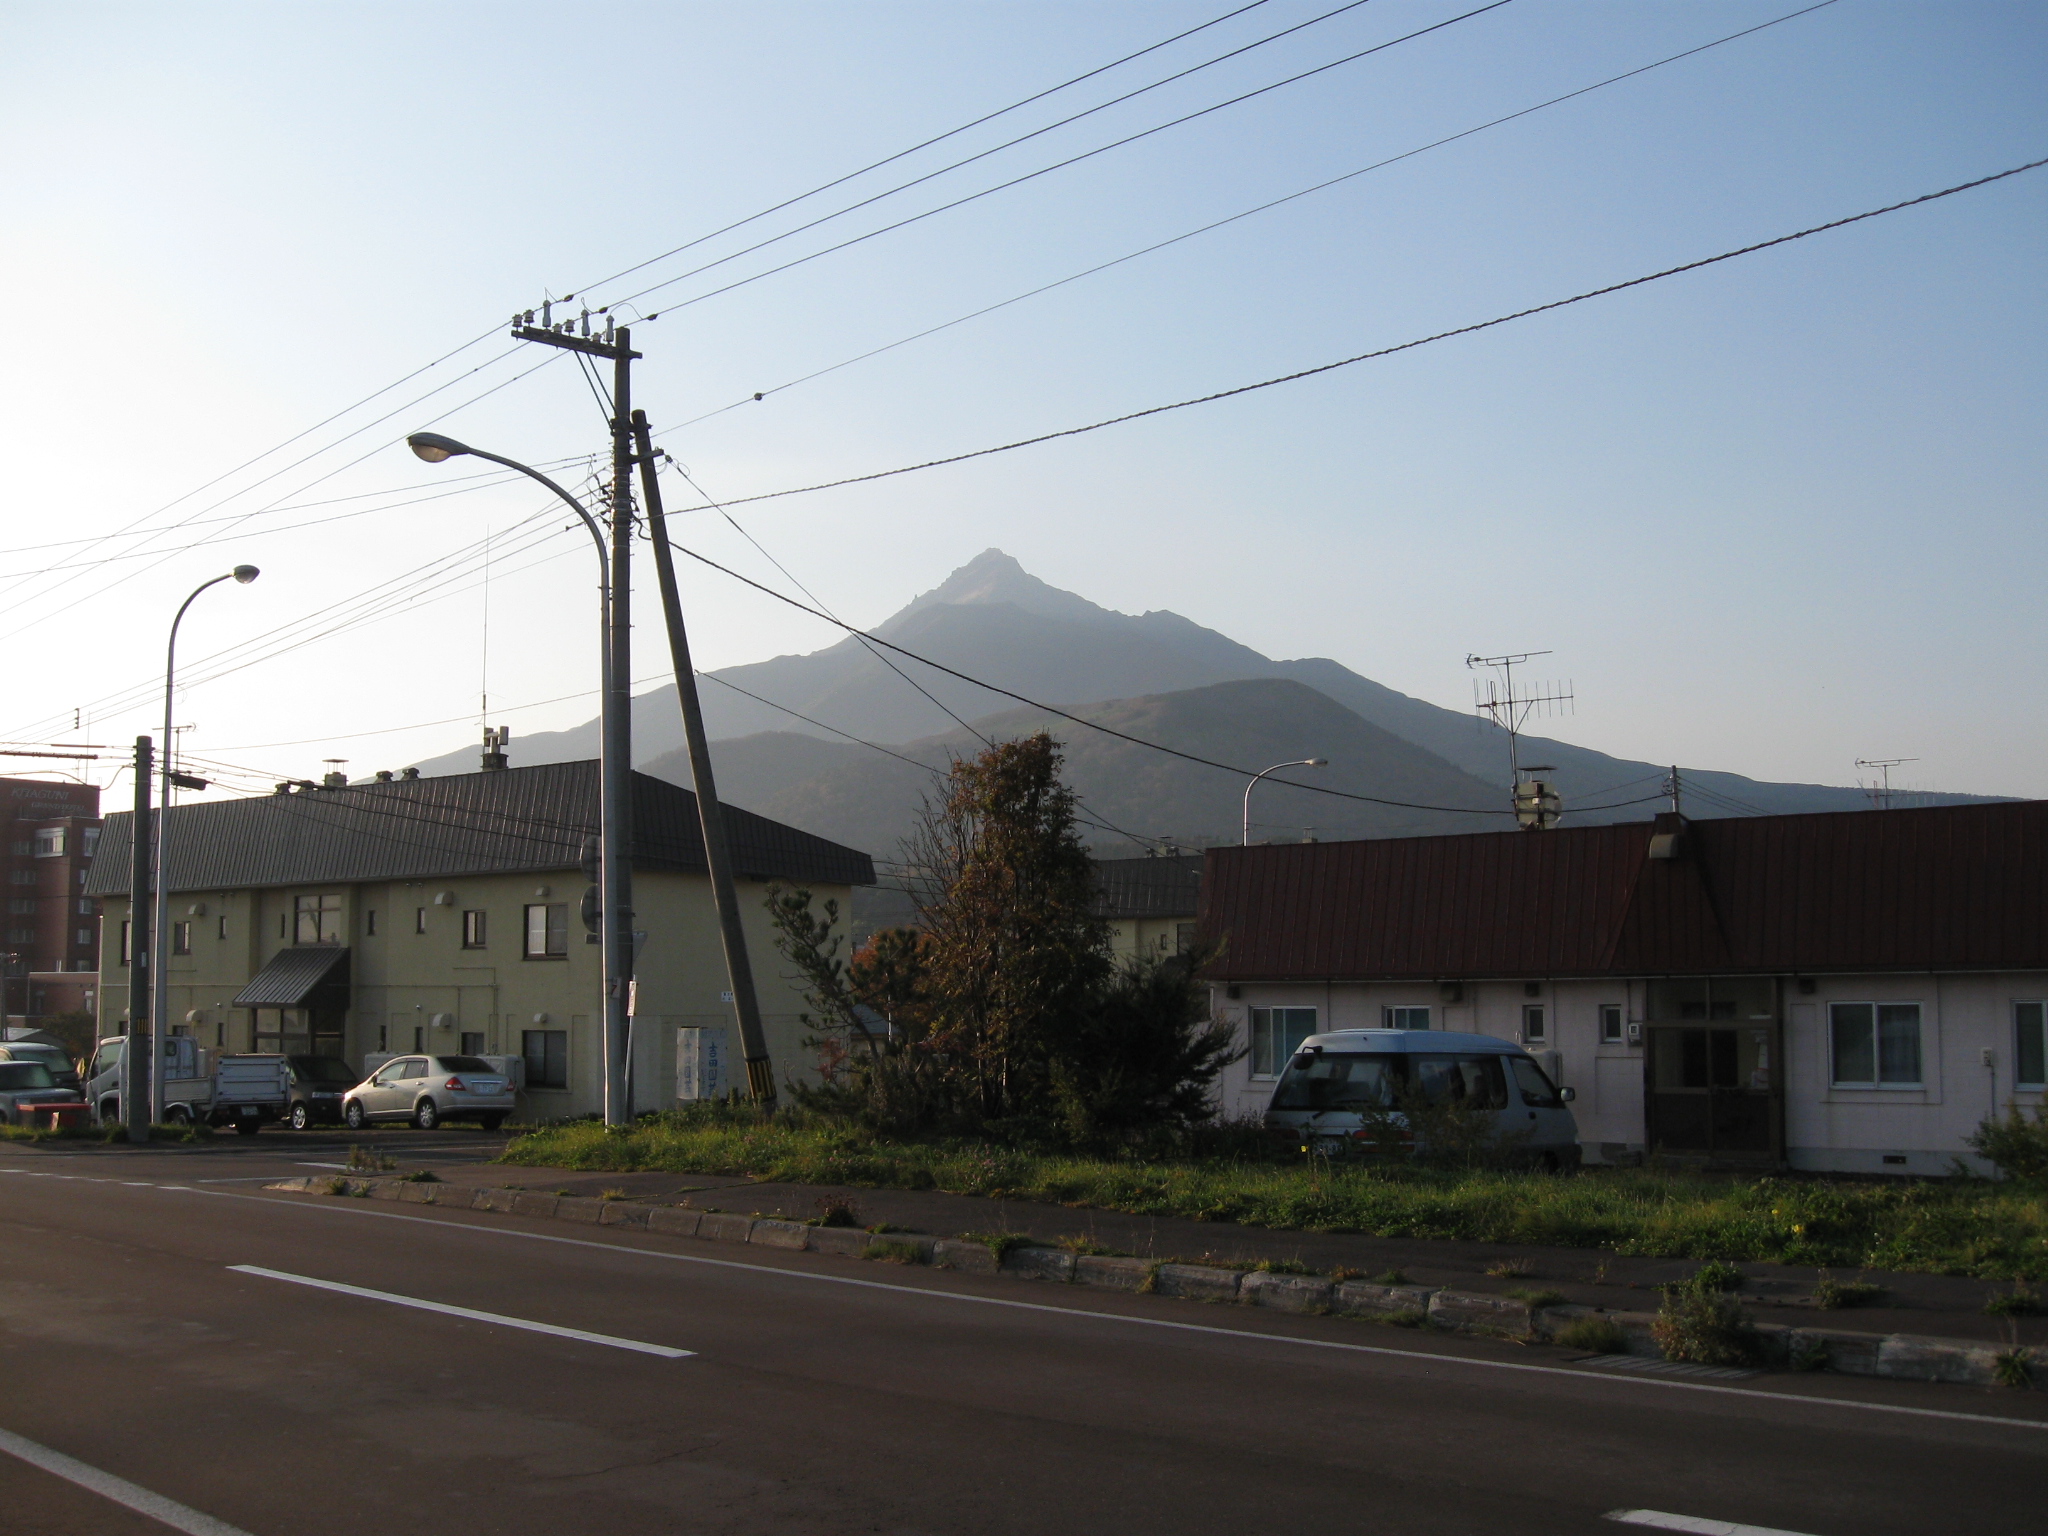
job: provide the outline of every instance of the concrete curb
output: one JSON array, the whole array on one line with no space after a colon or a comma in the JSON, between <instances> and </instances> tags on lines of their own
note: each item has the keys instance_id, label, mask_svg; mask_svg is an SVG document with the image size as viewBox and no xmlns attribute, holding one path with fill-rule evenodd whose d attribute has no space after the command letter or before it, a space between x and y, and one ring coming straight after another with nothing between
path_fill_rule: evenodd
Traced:
<instances>
[{"instance_id":1,"label":"concrete curb","mask_svg":"<svg viewBox=\"0 0 2048 1536\"><path fill-rule=\"evenodd\" d=\"M1631 1356L1663 1358L1651 1332L1655 1314L1563 1305L1539 1307L1502 1295L1205 1266L1101 1255L1075 1255L1057 1247L1015 1246L1002 1253L982 1241L815 1226L790 1221L628 1202L382 1178L298 1177L266 1185L269 1190L351 1196L648 1230L662 1234L1113 1290L1262 1307L1298 1315L1330 1315L1534 1342L1550 1342L1575 1321L1597 1317L1620 1328ZM1975 1340L1762 1324L1757 1329L1768 1365L1866 1376L1983 1386L1997 1385L2000 1348ZM2038 1380L2048 1361L2033 1366Z\"/></svg>"}]
</instances>

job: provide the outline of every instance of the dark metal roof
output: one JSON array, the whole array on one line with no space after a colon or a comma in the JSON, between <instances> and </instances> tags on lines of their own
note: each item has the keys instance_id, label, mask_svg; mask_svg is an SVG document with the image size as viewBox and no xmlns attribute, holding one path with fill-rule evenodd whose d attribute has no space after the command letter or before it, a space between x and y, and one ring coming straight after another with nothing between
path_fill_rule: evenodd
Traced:
<instances>
[{"instance_id":1,"label":"dark metal roof","mask_svg":"<svg viewBox=\"0 0 2048 1536\"><path fill-rule=\"evenodd\" d=\"M331 945L311 945L282 948L233 998L230 1007L301 1007L323 989L344 990L348 984L349 949Z\"/></svg>"},{"instance_id":2,"label":"dark metal roof","mask_svg":"<svg viewBox=\"0 0 2048 1536\"><path fill-rule=\"evenodd\" d=\"M599 764L583 761L196 804L171 810L168 887L176 892L576 869L598 828ZM869 855L727 804L723 809L737 876L830 884L873 884ZM632 775L633 862L637 869L694 872L706 870L694 794L668 782L636 773ZM132 812L108 816L86 891L99 896L127 894Z\"/></svg>"},{"instance_id":3,"label":"dark metal roof","mask_svg":"<svg viewBox=\"0 0 2048 1536\"><path fill-rule=\"evenodd\" d=\"M1220 980L1331 980L2048 968L2048 801L1692 821L1667 815L1650 822L1560 830L1210 850L1203 883L1202 938L1225 946L1207 973ZM1653 835L1680 832L1675 859L1649 858Z\"/></svg>"},{"instance_id":4,"label":"dark metal roof","mask_svg":"<svg viewBox=\"0 0 2048 1536\"><path fill-rule=\"evenodd\" d=\"M1101 892L1097 907L1098 914L1109 919L1192 917L1197 913L1203 859L1199 854L1094 861Z\"/></svg>"}]
</instances>

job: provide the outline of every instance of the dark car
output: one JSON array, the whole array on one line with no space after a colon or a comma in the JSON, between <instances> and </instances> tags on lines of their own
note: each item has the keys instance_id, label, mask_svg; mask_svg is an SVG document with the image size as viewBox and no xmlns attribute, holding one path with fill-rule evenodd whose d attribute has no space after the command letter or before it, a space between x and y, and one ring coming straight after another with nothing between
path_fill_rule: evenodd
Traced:
<instances>
[{"instance_id":1,"label":"dark car","mask_svg":"<svg viewBox=\"0 0 2048 1536\"><path fill-rule=\"evenodd\" d=\"M80 1091L82 1084L76 1065L62 1048L48 1044L21 1040L0 1042L0 1061L32 1062L41 1063L48 1071L56 1087Z\"/></svg>"},{"instance_id":2,"label":"dark car","mask_svg":"<svg viewBox=\"0 0 2048 1536\"><path fill-rule=\"evenodd\" d=\"M315 1123L340 1123L344 1095L361 1081L361 1076L345 1061L337 1057L314 1055L292 1055L287 1058L290 1086L286 1117L292 1128L303 1130Z\"/></svg>"}]
</instances>

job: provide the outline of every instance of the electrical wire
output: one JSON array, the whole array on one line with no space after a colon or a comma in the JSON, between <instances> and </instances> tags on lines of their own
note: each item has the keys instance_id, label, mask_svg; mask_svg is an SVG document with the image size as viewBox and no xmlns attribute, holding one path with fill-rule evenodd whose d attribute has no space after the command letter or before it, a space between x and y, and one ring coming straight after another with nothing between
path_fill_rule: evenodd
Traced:
<instances>
[{"instance_id":1,"label":"electrical wire","mask_svg":"<svg viewBox=\"0 0 2048 1536\"><path fill-rule=\"evenodd\" d=\"M750 393L733 402L680 423L669 431L678 431L767 398L1001 310L1243 220L1343 184L1392 165L1800 17L1834 5L1839 0L1820 0L1814 4L1635 68L1243 210L921 330L765 390Z\"/></svg>"},{"instance_id":2,"label":"electrical wire","mask_svg":"<svg viewBox=\"0 0 2048 1536\"><path fill-rule=\"evenodd\" d=\"M1617 293L1971 190L2048 165L2046 157L1936 191L1647 274L1487 319L1244 385L1118 415L1095 422L905 466L798 487L728 499L727 506L744 505L870 482L976 459L1076 436L1194 406L1212 403L1301 380Z\"/></svg>"}]
</instances>

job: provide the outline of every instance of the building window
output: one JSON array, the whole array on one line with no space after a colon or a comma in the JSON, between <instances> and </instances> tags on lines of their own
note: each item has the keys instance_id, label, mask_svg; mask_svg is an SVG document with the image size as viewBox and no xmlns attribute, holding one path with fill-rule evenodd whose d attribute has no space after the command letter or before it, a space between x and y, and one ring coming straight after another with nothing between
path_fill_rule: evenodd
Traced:
<instances>
[{"instance_id":1,"label":"building window","mask_svg":"<svg viewBox=\"0 0 2048 1536\"><path fill-rule=\"evenodd\" d=\"M465 949L480 949L486 947L486 913L482 910L465 910L462 914L462 944Z\"/></svg>"},{"instance_id":2,"label":"building window","mask_svg":"<svg viewBox=\"0 0 2048 1536\"><path fill-rule=\"evenodd\" d=\"M1624 1036L1624 1010L1621 1004L1601 1004L1599 1008L1600 1042L1610 1044L1622 1043Z\"/></svg>"},{"instance_id":3,"label":"building window","mask_svg":"<svg viewBox=\"0 0 2048 1536\"><path fill-rule=\"evenodd\" d=\"M1255 1078L1276 1078L1305 1039L1317 1032L1317 1010L1313 1007L1256 1008L1251 1009L1251 1076Z\"/></svg>"},{"instance_id":4,"label":"building window","mask_svg":"<svg viewBox=\"0 0 2048 1536\"><path fill-rule=\"evenodd\" d=\"M127 966L132 964L132 945L131 941L132 925L131 920L123 920L120 925L120 945L121 965Z\"/></svg>"},{"instance_id":5,"label":"building window","mask_svg":"<svg viewBox=\"0 0 2048 1536\"><path fill-rule=\"evenodd\" d=\"M568 951L568 907L566 903L530 904L524 908L525 932L524 954L527 959L566 958Z\"/></svg>"},{"instance_id":6,"label":"building window","mask_svg":"<svg viewBox=\"0 0 2048 1536\"><path fill-rule=\"evenodd\" d=\"M90 947L93 942L93 931L88 928L81 928L76 931L76 944L80 947Z\"/></svg>"},{"instance_id":7,"label":"building window","mask_svg":"<svg viewBox=\"0 0 2048 1536\"><path fill-rule=\"evenodd\" d=\"M1525 1043L1544 1043L1547 1039L1547 1017L1545 1004L1525 1004L1522 1009L1522 1036Z\"/></svg>"},{"instance_id":8,"label":"building window","mask_svg":"<svg viewBox=\"0 0 2048 1536\"><path fill-rule=\"evenodd\" d=\"M427 932L427 907L420 907L416 909L415 928L415 933L423 935Z\"/></svg>"},{"instance_id":9,"label":"building window","mask_svg":"<svg viewBox=\"0 0 2048 1536\"><path fill-rule=\"evenodd\" d=\"M1383 1028L1400 1030L1426 1030L1430 1028L1430 1008L1426 1006L1389 1006L1383 1008Z\"/></svg>"},{"instance_id":10,"label":"building window","mask_svg":"<svg viewBox=\"0 0 2048 1536\"><path fill-rule=\"evenodd\" d=\"M1197 923L1181 922L1175 924L1175 952L1180 955L1190 954L1195 948L1197 940Z\"/></svg>"},{"instance_id":11,"label":"building window","mask_svg":"<svg viewBox=\"0 0 2048 1536\"><path fill-rule=\"evenodd\" d=\"M367 909L365 916L365 936L377 936L377 914L375 909Z\"/></svg>"},{"instance_id":12,"label":"building window","mask_svg":"<svg viewBox=\"0 0 2048 1536\"><path fill-rule=\"evenodd\" d=\"M388 1025L379 1025L377 1032L377 1052L381 1054L386 1052L388 1048Z\"/></svg>"},{"instance_id":13,"label":"building window","mask_svg":"<svg viewBox=\"0 0 2048 1536\"><path fill-rule=\"evenodd\" d=\"M38 877L35 870L18 868L10 872L10 882L16 885L34 885L38 883Z\"/></svg>"},{"instance_id":14,"label":"building window","mask_svg":"<svg viewBox=\"0 0 2048 1536\"><path fill-rule=\"evenodd\" d=\"M192 925L189 920L175 922L172 927L172 955L189 956L192 952Z\"/></svg>"},{"instance_id":15,"label":"building window","mask_svg":"<svg viewBox=\"0 0 2048 1536\"><path fill-rule=\"evenodd\" d=\"M95 905L93 899L88 897L77 898L77 910L79 915L84 916L94 915Z\"/></svg>"},{"instance_id":16,"label":"building window","mask_svg":"<svg viewBox=\"0 0 2048 1536\"><path fill-rule=\"evenodd\" d=\"M1921 1008L1918 1003L1837 1002L1830 1005L1833 1083L1841 1087L1918 1087L1922 1085Z\"/></svg>"},{"instance_id":17,"label":"building window","mask_svg":"<svg viewBox=\"0 0 2048 1536\"><path fill-rule=\"evenodd\" d=\"M8 905L8 910L11 915L34 915L37 910L37 902L35 898L10 898Z\"/></svg>"},{"instance_id":18,"label":"building window","mask_svg":"<svg viewBox=\"0 0 2048 1536\"><path fill-rule=\"evenodd\" d=\"M12 854L16 857L28 857L32 855L34 843L29 840L15 840L12 844Z\"/></svg>"},{"instance_id":19,"label":"building window","mask_svg":"<svg viewBox=\"0 0 2048 1536\"><path fill-rule=\"evenodd\" d=\"M66 842L64 828L43 828L35 832L35 857L42 858L62 856L65 852Z\"/></svg>"},{"instance_id":20,"label":"building window","mask_svg":"<svg viewBox=\"0 0 2048 1536\"><path fill-rule=\"evenodd\" d=\"M529 1088L567 1088L567 1050L568 1034L566 1030L525 1030L523 1034L523 1052L526 1064L526 1083Z\"/></svg>"},{"instance_id":21,"label":"building window","mask_svg":"<svg viewBox=\"0 0 2048 1536\"><path fill-rule=\"evenodd\" d=\"M461 1055L480 1057L485 1053L485 1034L480 1031L460 1033L459 1038Z\"/></svg>"},{"instance_id":22,"label":"building window","mask_svg":"<svg viewBox=\"0 0 2048 1536\"><path fill-rule=\"evenodd\" d=\"M228 917L223 914L217 918L217 940L226 940L228 936Z\"/></svg>"},{"instance_id":23,"label":"building window","mask_svg":"<svg viewBox=\"0 0 2048 1536\"><path fill-rule=\"evenodd\" d=\"M82 856L89 859L95 856L102 829L96 826L83 828L82 837Z\"/></svg>"},{"instance_id":24,"label":"building window","mask_svg":"<svg viewBox=\"0 0 2048 1536\"><path fill-rule=\"evenodd\" d=\"M295 943L304 945L317 944L337 944L341 942L341 897L337 892L313 895L300 895L295 898Z\"/></svg>"},{"instance_id":25,"label":"building window","mask_svg":"<svg viewBox=\"0 0 2048 1536\"><path fill-rule=\"evenodd\" d=\"M2015 1082L2020 1087L2041 1088L2048 1085L2048 1001L2023 1001L2014 1004L2015 1032Z\"/></svg>"}]
</instances>

